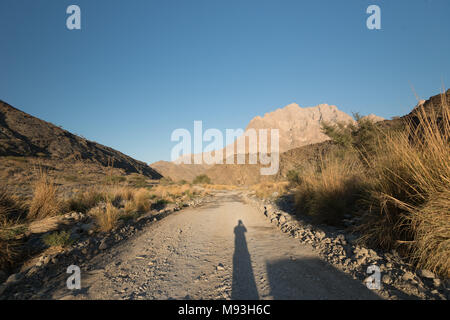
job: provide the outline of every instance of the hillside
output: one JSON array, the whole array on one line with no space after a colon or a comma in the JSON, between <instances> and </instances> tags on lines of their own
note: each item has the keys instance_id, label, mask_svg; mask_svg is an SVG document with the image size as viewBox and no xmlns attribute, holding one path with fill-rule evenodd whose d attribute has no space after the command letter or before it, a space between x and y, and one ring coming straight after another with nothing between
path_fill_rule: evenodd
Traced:
<instances>
[{"instance_id":1,"label":"hillside","mask_svg":"<svg viewBox=\"0 0 450 320\"><path fill-rule=\"evenodd\" d=\"M174 164L173 162L165 161L159 161L151 164L151 167L159 172L165 177L170 177L174 181L179 181L184 180L190 182L197 176L202 174L211 166L199 164Z\"/></svg>"},{"instance_id":2,"label":"hillside","mask_svg":"<svg viewBox=\"0 0 450 320\"><path fill-rule=\"evenodd\" d=\"M122 169L127 173L138 173L153 179L158 179L162 177L158 172L150 167L145 163L134 159L114 149L80 137L75 135L48 122L39 119L19 110L0 100L0 156L38 157L57 160L83 160L81 161Z\"/></svg>"}]
</instances>

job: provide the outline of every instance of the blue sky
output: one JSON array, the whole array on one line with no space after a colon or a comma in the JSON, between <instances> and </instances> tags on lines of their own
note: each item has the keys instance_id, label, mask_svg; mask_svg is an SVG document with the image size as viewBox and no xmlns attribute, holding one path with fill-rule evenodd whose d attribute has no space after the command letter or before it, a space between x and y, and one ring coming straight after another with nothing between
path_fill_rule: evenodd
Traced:
<instances>
[{"instance_id":1,"label":"blue sky","mask_svg":"<svg viewBox=\"0 0 450 320\"><path fill-rule=\"evenodd\" d=\"M442 84L450 86L450 0L383 1L375 0L310 1L290 0L132 0L69 0L1 0L0 5L0 99L26 112L90 139L117 149L136 158L150 163L162 159L169 160L171 148L170 133L177 128L193 129L193 120L203 120L203 128L244 128L252 118L293 102L303 107L326 103L336 105L345 112L375 113L386 118L407 113L417 103L411 85L422 99L440 92ZM72 3L81 7L82 29L70 31L66 27L66 9ZM382 30L367 30L366 25L366 8L372 4L380 5Z\"/></svg>"}]
</instances>

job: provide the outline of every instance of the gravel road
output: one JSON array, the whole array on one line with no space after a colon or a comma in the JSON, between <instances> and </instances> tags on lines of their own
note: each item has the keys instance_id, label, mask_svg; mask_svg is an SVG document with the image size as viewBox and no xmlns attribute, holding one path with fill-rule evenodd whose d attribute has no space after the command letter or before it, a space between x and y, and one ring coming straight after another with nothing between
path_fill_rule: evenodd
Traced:
<instances>
[{"instance_id":1,"label":"gravel road","mask_svg":"<svg viewBox=\"0 0 450 320\"><path fill-rule=\"evenodd\" d=\"M378 295L365 287L362 283L339 271L324 261L308 246L280 231L253 207L245 203L237 192L224 192L216 194L214 201L201 207L184 209L148 226L134 237L124 242L105 250L90 261L82 270L81 279L82 289L78 291L68 291L63 282L53 293L53 298L64 299L325 299L379 299Z\"/></svg>"}]
</instances>

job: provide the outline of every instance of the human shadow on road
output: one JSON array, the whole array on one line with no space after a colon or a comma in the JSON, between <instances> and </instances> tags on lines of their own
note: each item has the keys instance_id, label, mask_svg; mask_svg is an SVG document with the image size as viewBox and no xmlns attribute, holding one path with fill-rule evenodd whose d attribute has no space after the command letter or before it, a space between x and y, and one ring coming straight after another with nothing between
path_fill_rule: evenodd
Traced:
<instances>
[{"instance_id":1,"label":"human shadow on road","mask_svg":"<svg viewBox=\"0 0 450 320\"><path fill-rule=\"evenodd\" d=\"M234 229L235 239L235 248L233 256L233 269L232 288L231 299L238 300L258 300L259 298L251 262L251 258L248 249L245 234L247 230L241 219L238 224Z\"/></svg>"}]
</instances>

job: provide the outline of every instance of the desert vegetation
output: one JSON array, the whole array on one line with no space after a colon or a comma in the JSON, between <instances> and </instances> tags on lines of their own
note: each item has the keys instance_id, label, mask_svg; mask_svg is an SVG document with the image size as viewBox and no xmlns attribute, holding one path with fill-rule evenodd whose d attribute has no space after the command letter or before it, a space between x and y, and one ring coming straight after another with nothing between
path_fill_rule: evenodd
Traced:
<instances>
[{"instance_id":1,"label":"desert vegetation","mask_svg":"<svg viewBox=\"0 0 450 320\"><path fill-rule=\"evenodd\" d=\"M289 183L284 181L280 181L282 182L262 182L258 184L254 185L250 187L250 190L254 192L257 197L265 199L268 198L275 198L281 196L287 192L288 190Z\"/></svg>"},{"instance_id":2,"label":"desert vegetation","mask_svg":"<svg viewBox=\"0 0 450 320\"><path fill-rule=\"evenodd\" d=\"M211 184L211 180L206 174L202 174L195 177L193 181L194 184Z\"/></svg>"},{"instance_id":3,"label":"desert vegetation","mask_svg":"<svg viewBox=\"0 0 450 320\"><path fill-rule=\"evenodd\" d=\"M91 186L72 188L70 193L61 191L66 190L53 175L45 167L41 167L32 175L35 179L31 185L31 191L28 196L17 195L5 188L0 188L0 269L6 269L27 258L24 245L29 234L27 234L28 226L39 222L40 225L45 225L47 220L56 219L72 212L82 213L90 219L94 226L93 232L109 232L127 221L136 219L145 214L154 214L168 205L180 206L200 196L208 195L209 191L199 185L167 183L157 184L136 174L119 179L115 179L116 175L108 175L104 178L100 178L95 188ZM69 230L64 229L45 232L42 236L42 242L49 247L66 247L72 245L74 241ZM82 180L82 174L77 179Z\"/></svg>"},{"instance_id":4,"label":"desert vegetation","mask_svg":"<svg viewBox=\"0 0 450 320\"><path fill-rule=\"evenodd\" d=\"M450 272L450 110L444 94L440 105L425 110L423 106L418 106L411 115L396 120L397 126L378 125L356 115L356 124L323 125L323 132L327 134L338 148L314 161L302 166L301 170L290 170L286 176L290 190L294 194L297 212L311 216L316 222L339 225L347 215L358 216L360 222L356 228L361 236L360 241L373 246L397 250L413 264L448 277ZM274 189L274 184L267 183L252 187L260 197L268 197Z\"/></svg>"}]
</instances>

